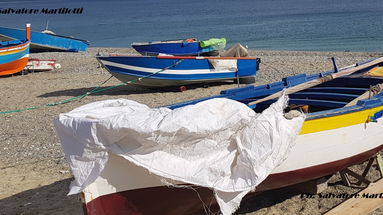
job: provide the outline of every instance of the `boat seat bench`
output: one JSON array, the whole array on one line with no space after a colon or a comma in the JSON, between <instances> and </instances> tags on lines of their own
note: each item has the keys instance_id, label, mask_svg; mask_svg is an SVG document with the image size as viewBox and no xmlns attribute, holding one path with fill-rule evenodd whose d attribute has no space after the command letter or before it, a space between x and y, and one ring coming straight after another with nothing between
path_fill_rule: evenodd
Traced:
<instances>
[{"instance_id":1,"label":"boat seat bench","mask_svg":"<svg viewBox=\"0 0 383 215\"><path fill-rule=\"evenodd\" d=\"M335 93L317 92L296 92L298 93L290 94L289 96L290 98L303 99L307 98L308 99L323 99L327 100L329 99L337 101L341 100L342 101L350 101L358 97L358 95L353 94Z\"/></svg>"},{"instance_id":2,"label":"boat seat bench","mask_svg":"<svg viewBox=\"0 0 383 215\"><path fill-rule=\"evenodd\" d=\"M307 89L306 89L300 92L325 92L340 93L355 94L360 95L370 89L368 88L358 88L340 87L315 87Z\"/></svg>"},{"instance_id":3,"label":"boat seat bench","mask_svg":"<svg viewBox=\"0 0 383 215\"><path fill-rule=\"evenodd\" d=\"M305 105L314 106L324 107L333 108L338 108L343 107L349 102L336 101L326 100L306 99L298 99L292 98L289 100L289 104ZM272 99L258 104L256 105L250 106L248 107L253 108L263 106L267 106L274 102L276 102L276 99ZM247 101L243 103L248 103L252 101L248 100L245 100Z\"/></svg>"}]
</instances>

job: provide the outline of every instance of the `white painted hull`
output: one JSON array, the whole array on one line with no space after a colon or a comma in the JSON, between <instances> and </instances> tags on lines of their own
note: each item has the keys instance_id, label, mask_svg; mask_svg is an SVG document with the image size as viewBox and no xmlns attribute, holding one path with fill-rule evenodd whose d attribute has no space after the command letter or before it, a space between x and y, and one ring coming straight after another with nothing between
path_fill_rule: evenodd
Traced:
<instances>
[{"instance_id":1,"label":"white painted hull","mask_svg":"<svg viewBox=\"0 0 383 215\"><path fill-rule=\"evenodd\" d=\"M383 136L383 123L381 119L378 124L373 122L363 124L359 124L342 128L301 135L298 136L296 145L293 148L287 159L278 167L272 173L278 173L291 171L332 162L359 154L377 147L382 144L381 139Z\"/></svg>"},{"instance_id":2,"label":"white painted hull","mask_svg":"<svg viewBox=\"0 0 383 215\"><path fill-rule=\"evenodd\" d=\"M381 139L383 139L383 123L380 119L378 123L370 122L371 123L353 125L336 129L306 134L298 136L296 143L287 159L278 167L271 174L281 174L298 170L310 168L314 168L319 165L330 163L349 158L376 148L382 145ZM84 190L85 202L89 202L100 196L123 191L164 186L159 177L150 173L146 170L133 164L126 160L111 153L110 158L105 169L95 182L90 185Z\"/></svg>"}]
</instances>

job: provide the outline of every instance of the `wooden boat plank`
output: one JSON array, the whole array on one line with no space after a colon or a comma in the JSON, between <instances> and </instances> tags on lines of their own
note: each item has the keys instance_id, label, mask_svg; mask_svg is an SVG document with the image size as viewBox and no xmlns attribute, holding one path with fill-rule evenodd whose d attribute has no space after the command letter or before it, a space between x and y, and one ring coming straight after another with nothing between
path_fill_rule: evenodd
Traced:
<instances>
[{"instance_id":1,"label":"wooden boat plank","mask_svg":"<svg viewBox=\"0 0 383 215\"><path fill-rule=\"evenodd\" d=\"M353 215L358 215L367 214L375 210L383 205L383 198L379 196L383 193L383 179L381 179L374 183L370 184L367 188L363 190L358 193L359 198L351 198L332 209L325 214L326 215L344 214Z\"/></svg>"},{"instance_id":2,"label":"wooden boat plank","mask_svg":"<svg viewBox=\"0 0 383 215\"><path fill-rule=\"evenodd\" d=\"M332 101L328 99L345 100L350 100L354 99L359 95L340 93L336 93L316 92L318 93L312 92L299 92L290 95L290 98L303 99L303 98L314 99L323 99L328 101ZM240 93L228 96L228 98L236 100L240 100L241 102L248 103L262 98L270 94L271 93L275 93L283 89L284 88L281 87L277 88L273 88L273 90L270 90L259 93L257 91L257 96L250 99L249 98L248 94L244 93ZM268 105L271 103L269 102L268 103L264 103ZM342 89L346 89L348 88L344 88Z\"/></svg>"},{"instance_id":3,"label":"wooden boat plank","mask_svg":"<svg viewBox=\"0 0 383 215\"><path fill-rule=\"evenodd\" d=\"M326 99L345 100L350 100L354 99L358 97L358 95L341 93L337 93L321 92L299 92L290 95L290 98L298 98L305 99L303 98L318 99Z\"/></svg>"},{"instance_id":4,"label":"wooden boat plank","mask_svg":"<svg viewBox=\"0 0 383 215\"><path fill-rule=\"evenodd\" d=\"M348 103L346 102L337 101L327 100L307 99L298 99L292 98L290 99L289 100L289 104L306 105L318 106L323 107L328 107L337 108L345 106ZM276 99L272 99L272 100L262 103L264 105L269 105L272 103L276 102Z\"/></svg>"},{"instance_id":5,"label":"wooden boat plank","mask_svg":"<svg viewBox=\"0 0 383 215\"><path fill-rule=\"evenodd\" d=\"M238 88L241 90L234 89L226 90L222 90L219 97L225 96L227 98L240 101L244 103L248 103L265 97L271 94L276 93L282 90L286 87L282 82L277 82L275 83L269 84L265 86L256 87L252 86L248 86L243 88ZM350 98L355 98L354 94L358 95L365 92L369 88L358 88L336 87L316 87L312 92L321 92L323 89L323 92L348 92L347 96L350 96ZM179 107L178 105L182 106L188 104L192 104L200 102L205 100L208 98L201 98L203 99L198 99L181 103L174 105L169 106L171 109ZM301 92L311 92L311 90L309 89ZM248 107L254 108L257 106L255 105ZM217 96L212 96L211 98L217 98ZM252 94L255 97L250 98Z\"/></svg>"}]
</instances>

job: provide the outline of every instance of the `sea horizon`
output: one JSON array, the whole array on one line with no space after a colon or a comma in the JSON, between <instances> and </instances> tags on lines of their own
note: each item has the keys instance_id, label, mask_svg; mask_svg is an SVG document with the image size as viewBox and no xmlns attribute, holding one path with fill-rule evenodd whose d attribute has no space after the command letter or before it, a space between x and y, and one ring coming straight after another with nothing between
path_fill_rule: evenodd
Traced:
<instances>
[{"instance_id":1,"label":"sea horizon","mask_svg":"<svg viewBox=\"0 0 383 215\"><path fill-rule=\"evenodd\" d=\"M91 1L58 0L52 1L45 0L19 1L0 0L0 26L16 28L23 28L26 23L32 23L32 31L43 31L46 27L57 34L69 36L90 41L90 47L130 48L132 42L156 41L187 38L197 38L201 40L212 38L226 38L228 47L236 43L240 43L251 49L266 50L317 51L341 51L374 52L383 51L383 4L377 0L367 0L362 2L355 0L342 0L338 1L324 0L317 1L309 0L292 0L288 1L278 0L243 0L236 2L226 0L196 1L190 2L186 1L166 0L159 2L152 0L132 0L128 1L112 0L107 2L99 0ZM15 11L23 9L24 13L15 14Z\"/></svg>"}]
</instances>

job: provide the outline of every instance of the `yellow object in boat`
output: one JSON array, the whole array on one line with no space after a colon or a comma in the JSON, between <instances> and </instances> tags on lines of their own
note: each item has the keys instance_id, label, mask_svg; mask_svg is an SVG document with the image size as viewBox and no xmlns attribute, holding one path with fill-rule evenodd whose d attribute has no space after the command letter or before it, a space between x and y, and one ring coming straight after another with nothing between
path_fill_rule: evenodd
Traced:
<instances>
[{"instance_id":1,"label":"yellow object in boat","mask_svg":"<svg viewBox=\"0 0 383 215\"><path fill-rule=\"evenodd\" d=\"M378 66L380 67L375 67L368 71L366 74L370 76L376 76L383 77L383 66Z\"/></svg>"}]
</instances>

